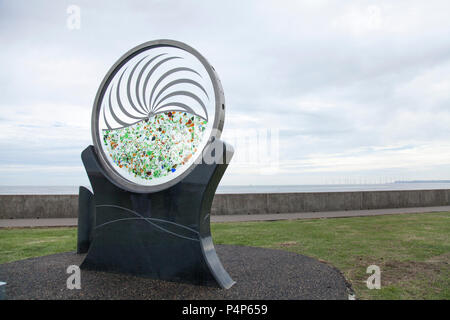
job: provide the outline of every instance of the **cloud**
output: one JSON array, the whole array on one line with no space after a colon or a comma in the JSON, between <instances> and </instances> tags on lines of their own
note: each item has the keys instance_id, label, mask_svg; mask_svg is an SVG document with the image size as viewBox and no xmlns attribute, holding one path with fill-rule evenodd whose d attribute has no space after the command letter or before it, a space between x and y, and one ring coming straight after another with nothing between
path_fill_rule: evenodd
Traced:
<instances>
[{"instance_id":1,"label":"cloud","mask_svg":"<svg viewBox=\"0 0 450 320\"><path fill-rule=\"evenodd\" d=\"M359 175L373 179L387 174L426 179L430 177L450 178L448 150L450 119L450 45L447 40L450 27L448 16L450 5L445 1L337 1L296 1L280 4L275 1L132 1L128 2L90 1L65 2L43 1L20 2L9 0L0 2L0 36L7 45L0 52L0 83L2 96L0 102L0 175L3 184L23 184L39 180L45 185L49 171L61 172L51 183L75 184L85 180L80 158L81 151L90 143L90 113L97 89L106 72L124 52L145 41L161 38L172 38L187 42L204 54L218 72L225 90L227 111L224 135L226 139L227 131L274 128L279 130L280 171L271 175L260 175L258 170L231 164L225 179L225 183L272 184L316 183L330 181L337 175ZM69 30L66 25L68 4L77 4L81 10L81 30ZM76 167L66 177L61 173Z\"/></svg>"}]
</instances>

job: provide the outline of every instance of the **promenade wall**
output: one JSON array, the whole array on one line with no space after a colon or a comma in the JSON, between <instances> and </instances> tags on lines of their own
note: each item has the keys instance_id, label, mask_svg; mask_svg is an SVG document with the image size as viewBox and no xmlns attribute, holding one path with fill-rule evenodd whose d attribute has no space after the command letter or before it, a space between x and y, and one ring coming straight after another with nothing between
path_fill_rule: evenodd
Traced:
<instances>
[{"instance_id":1,"label":"promenade wall","mask_svg":"<svg viewBox=\"0 0 450 320\"><path fill-rule=\"evenodd\" d=\"M415 190L397 191L371 191L349 192L276 193L223 194L216 194L212 206L211 215L262 214L311 212L324 211L358 210L373 209L396 208L442 206L450 205L450 190ZM78 205L78 195L0 195L0 219L49 218L70 218L77 217Z\"/></svg>"}]
</instances>

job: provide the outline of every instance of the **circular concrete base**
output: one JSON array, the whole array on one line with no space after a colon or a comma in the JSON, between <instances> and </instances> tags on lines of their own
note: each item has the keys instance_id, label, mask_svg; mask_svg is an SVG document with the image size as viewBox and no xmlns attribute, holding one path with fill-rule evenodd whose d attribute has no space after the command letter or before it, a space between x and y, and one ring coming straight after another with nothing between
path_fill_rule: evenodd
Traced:
<instances>
[{"instance_id":1,"label":"circular concrete base","mask_svg":"<svg viewBox=\"0 0 450 320\"><path fill-rule=\"evenodd\" d=\"M69 265L79 265L85 256L72 253L64 253L23 260L0 265L0 281L6 282L6 299L348 299L349 289L345 279L338 270L313 258L285 251L251 247L223 245L217 245L216 249L225 268L236 283L230 290L163 281L127 275L81 270L81 289L67 290L66 281L70 275L65 272Z\"/></svg>"}]
</instances>

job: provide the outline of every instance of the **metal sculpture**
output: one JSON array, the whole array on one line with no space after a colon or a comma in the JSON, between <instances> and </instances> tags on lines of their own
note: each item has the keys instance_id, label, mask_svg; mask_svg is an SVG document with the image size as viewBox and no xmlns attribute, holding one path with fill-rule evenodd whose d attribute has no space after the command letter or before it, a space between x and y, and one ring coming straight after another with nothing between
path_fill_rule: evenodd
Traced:
<instances>
[{"instance_id":1,"label":"metal sculpture","mask_svg":"<svg viewBox=\"0 0 450 320\"><path fill-rule=\"evenodd\" d=\"M210 211L215 191L233 154L233 148L220 140L224 119L225 107L223 91L218 77L213 68L199 52L183 43L171 40L158 40L145 43L129 51L114 64L101 84L94 102L92 117L92 134L94 145L83 150L82 159L94 193L80 186L79 203L78 252L87 254L80 268L104 271L131 273L165 280L187 282L204 285L218 285L223 288L230 288L234 282L223 267L214 249L210 231Z\"/></svg>"}]
</instances>

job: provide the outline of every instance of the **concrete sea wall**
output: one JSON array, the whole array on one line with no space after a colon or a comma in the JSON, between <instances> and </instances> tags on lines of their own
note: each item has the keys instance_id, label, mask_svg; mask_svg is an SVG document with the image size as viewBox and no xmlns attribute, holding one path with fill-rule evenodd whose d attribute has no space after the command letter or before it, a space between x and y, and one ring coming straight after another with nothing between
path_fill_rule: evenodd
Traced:
<instances>
[{"instance_id":1,"label":"concrete sea wall","mask_svg":"<svg viewBox=\"0 0 450 320\"><path fill-rule=\"evenodd\" d=\"M267 193L245 194L217 194L214 198L211 215L259 214L276 213L292 213L322 211L356 210L394 208L441 206L450 205L450 190L409 190L405 191L372 191L350 192L326 192L304 193ZM78 195L0 195L0 219L39 218L64 218L77 217L78 203Z\"/></svg>"},{"instance_id":2,"label":"concrete sea wall","mask_svg":"<svg viewBox=\"0 0 450 320\"><path fill-rule=\"evenodd\" d=\"M48 218L66 218L77 217L78 213L78 195L0 195L0 219L8 219L15 218L19 219Z\"/></svg>"}]
</instances>

